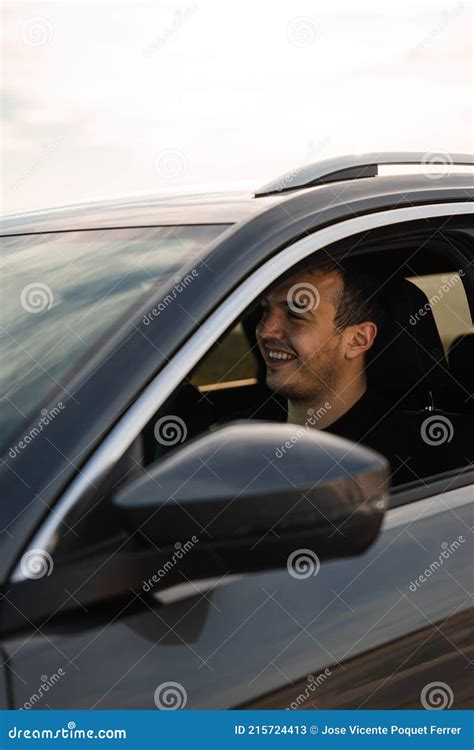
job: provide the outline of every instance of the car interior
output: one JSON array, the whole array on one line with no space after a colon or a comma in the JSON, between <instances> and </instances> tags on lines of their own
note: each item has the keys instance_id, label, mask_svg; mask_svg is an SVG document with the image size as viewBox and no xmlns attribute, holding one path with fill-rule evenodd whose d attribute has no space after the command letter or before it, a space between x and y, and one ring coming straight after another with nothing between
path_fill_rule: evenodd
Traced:
<instances>
[{"instance_id":1,"label":"car interior","mask_svg":"<svg viewBox=\"0 0 474 750\"><path fill-rule=\"evenodd\" d=\"M391 243L386 255L378 244L373 265L384 266L383 303L389 313L386 325L378 334L368 362L367 373L369 385L383 392L393 406L422 415L432 413L451 414L453 419L474 413L473 383L474 379L474 336L465 285L466 276L457 259L452 257L452 248L444 239L422 243L418 237L409 242L405 240ZM145 464L152 463L167 452L166 446L158 445L154 435L154 425L162 415L174 415L185 421L188 440L205 431L235 419L254 419L286 422L286 401L269 390L265 383L265 365L256 343L255 328L260 316L260 305L258 300L244 315L239 323L223 336L149 423L143 434ZM433 289L434 304L430 305L428 294L422 286ZM314 265L317 258L311 257L306 264Z\"/></svg>"},{"instance_id":2,"label":"car interior","mask_svg":"<svg viewBox=\"0 0 474 750\"><path fill-rule=\"evenodd\" d=\"M469 285L468 259L458 251L462 240L454 234L435 239L418 234L381 240L375 232L373 238L357 245L357 256L371 261L383 275L383 303L389 314L384 330L379 332L367 364L368 384L384 393L391 403L407 415L416 430L428 416L440 415L449 418L458 439L452 469L461 469L472 464L472 429L474 422L474 332L472 324L473 292ZM268 389L265 382L266 367L256 344L255 328L262 312L259 299L253 302L238 321L212 346L207 354L156 413L116 467L101 490L102 497L110 497L120 484L135 478L152 464L196 437L235 420L256 420L287 422L286 401ZM156 421L171 415L186 426L183 439L166 445L156 439L155 432ZM107 511L105 502L87 517L90 528L103 528L96 515ZM330 257L343 257L355 243L353 237L349 246L339 242ZM428 475L439 476L440 466L431 451L432 466ZM309 267L324 258L321 252L305 261ZM60 549L67 550L68 545L61 544Z\"/></svg>"}]
</instances>

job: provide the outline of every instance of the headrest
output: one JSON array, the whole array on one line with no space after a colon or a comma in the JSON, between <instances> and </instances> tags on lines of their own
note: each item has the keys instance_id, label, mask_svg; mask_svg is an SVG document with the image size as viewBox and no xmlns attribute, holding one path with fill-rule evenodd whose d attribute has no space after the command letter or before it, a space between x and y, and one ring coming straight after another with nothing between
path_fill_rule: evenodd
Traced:
<instances>
[{"instance_id":1,"label":"headrest","mask_svg":"<svg viewBox=\"0 0 474 750\"><path fill-rule=\"evenodd\" d=\"M447 361L428 298L419 287L405 279L385 284L380 290L379 294L385 317L385 321L381 326L367 361L367 374L369 384L397 401L402 398L401 406L415 406L423 407L431 404L430 392L432 392L435 406L437 394L443 391L449 379ZM402 401L408 397L408 404Z\"/></svg>"}]
</instances>

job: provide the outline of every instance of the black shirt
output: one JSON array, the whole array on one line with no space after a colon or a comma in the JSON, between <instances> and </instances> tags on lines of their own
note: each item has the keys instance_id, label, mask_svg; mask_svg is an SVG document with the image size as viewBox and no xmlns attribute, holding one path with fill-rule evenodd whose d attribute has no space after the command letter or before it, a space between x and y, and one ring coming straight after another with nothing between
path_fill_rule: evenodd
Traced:
<instances>
[{"instance_id":1,"label":"black shirt","mask_svg":"<svg viewBox=\"0 0 474 750\"><path fill-rule=\"evenodd\" d=\"M393 406L382 394L368 389L359 400L344 414L338 420L327 427L326 431L367 446L384 455L390 463L392 485L418 480L447 471L465 466L473 460L472 449L472 419L466 416L444 412L417 411L415 412L405 411Z\"/></svg>"}]
</instances>

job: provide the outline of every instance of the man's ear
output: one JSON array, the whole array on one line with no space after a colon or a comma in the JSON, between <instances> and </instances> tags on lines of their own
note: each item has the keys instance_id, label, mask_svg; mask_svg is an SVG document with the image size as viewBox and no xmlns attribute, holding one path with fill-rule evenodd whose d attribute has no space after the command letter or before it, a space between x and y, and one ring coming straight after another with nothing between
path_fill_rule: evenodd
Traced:
<instances>
[{"instance_id":1,"label":"man's ear","mask_svg":"<svg viewBox=\"0 0 474 750\"><path fill-rule=\"evenodd\" d=\"M353 326L349 326L343 333L346 340L346 344L345 357L349 359L354 359L359 356L362 355L372 347L378 331L376 324L370 320Z\"/></svg>"}]
</instances>

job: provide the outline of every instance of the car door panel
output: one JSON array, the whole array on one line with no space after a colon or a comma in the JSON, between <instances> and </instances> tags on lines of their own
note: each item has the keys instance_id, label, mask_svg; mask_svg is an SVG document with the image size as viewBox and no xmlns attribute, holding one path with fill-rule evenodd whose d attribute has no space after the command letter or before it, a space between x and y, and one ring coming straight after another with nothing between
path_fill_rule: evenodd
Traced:
<instances>
[{"instance_id":1,"label":"car door panel","mask_svg":"<svg viewBox=\"0 0 474 750\"><path fill-rule=\"evenodd\" d=\"M440 682L440 676L447 687L438 694L438 699L448 705L452 694L452 703L449 707L456 709L472 709L474 705L472 693L472 672L465 660L474 658L474 648L472 640L474 609L469 609L354 658L342 665L294 684L242 706L247 709L281 709L287 708L304 710L321 709L367 710L410 709L418 710L422 707L421 698L424 686ZM436 705L434 695L432 701Z\"/></svg>"},{"instance_id":2,"label":"car door panel","mask_svg":"<svg viewBox=\"0 0 474 750\"><path fill-rule=\"evenodd\" d=\"M348 664L355 657L427 627L469 607L469 585L473 570L467 543L458 541L456 548L423 583L410 590L410 584L432 564L452 541L467 538L472 522L472 485L389 511L379 540L361 557L324 563L317 574L297 580L287 570L246 576L222 583L204 596L199 593L181 600L162 605L142 595L143 602L137 610L129 604L111 620L110 613L93 617L94 613L78 613L77 617L7 641L5 646L13 674L13 698L15 707L21 707L34 690L41 676L63 667L63 687L55 686L47 695L47 704L54 708L155 708L154 691L162 683L175 682L183 686L187 696L187 708L219 709L238 706L327 668Z\"/></svg>"}]
</instances>

